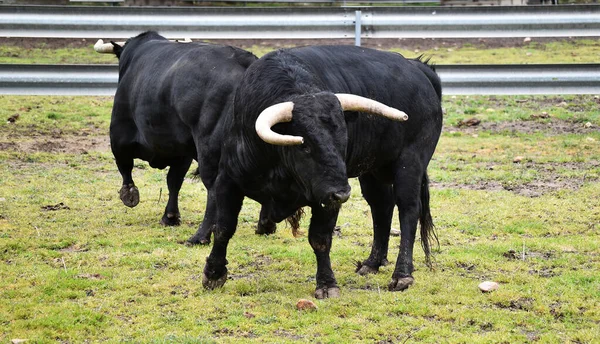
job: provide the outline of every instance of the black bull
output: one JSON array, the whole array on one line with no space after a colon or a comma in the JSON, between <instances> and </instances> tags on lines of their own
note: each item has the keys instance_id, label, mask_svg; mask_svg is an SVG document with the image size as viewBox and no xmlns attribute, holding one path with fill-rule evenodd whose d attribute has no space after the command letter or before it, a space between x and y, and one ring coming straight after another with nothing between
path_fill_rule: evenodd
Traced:
<instances>
[{"instance_id":1,"label":"black bull","mask_svg":"<svg viewBox=\"0 0 600 344\"><path fill-rule=\"evenodd\" d=\"M316 46L281 50L267 54L249 67L237 88L228 136L225 141L214 189L218 211L214 235L214 244L204 269L203 286L210 289L224 285L227 274L226 252L229 240L234 235L243 198L248 196L263 204L263 211L270 220L279 222L303 206L310 206L312 215L309 230L309 241L317 260L316 287L315 297L319 298L336 296L340 293L329 259L333 231L341 205L349 196L348 177L358 177L363 195L371 208L374 231L374 240L370 256L359 265L358 273L375 272L386 262L390 229L394 205L398 208L401 228L400 250L389 290L404 290L413 283L413 249L418 222L421 222L421 240L428 264L433 228L429 205L429 189L426 169L437 144L442 128L441 83L433 69L421 60L408 60L398 54L350 46ZM283 101L294 105L288 123L275 124L272 130L294 141L296 145L279 146L266 143L258 136L254 126L262 111ZM343 112L336 93L349 93L376 100L408 114L407 122L397 122L360 112Z\"/></svg>"},{"instance_id":2,"label":"black bull","mask_svg":"<svg viewBox=\"0 0 600 344\"><path fill-rule=\"evenodd\" d=\"M133 160L137 158L148 161L151 167L161 169L170 166L167 178L169 197L161 223L167 225L178 225L180 221L178 197L185 175L194 159L199 163L199 174L208 191L208 198L212 196L210 191L216 178L221 146L225 132L224 115L232 108L234 92L245 70L257 59L253 54L234 47L209 44L171 42L157 33L149 31L128 40L123 47L113 42L113 51L119 59L119 81L114 100L110 130L111 148L123 180L120 196L125 205L133 207L139 203L139 193L132 178ZM193 244L209 242L211 225L214 221L214 209L209 206L206 210L204 221L196 234L187 241ZM276 226L267 220L262 220L257 231L272 232Z\"/></svg>"}]
</instances>

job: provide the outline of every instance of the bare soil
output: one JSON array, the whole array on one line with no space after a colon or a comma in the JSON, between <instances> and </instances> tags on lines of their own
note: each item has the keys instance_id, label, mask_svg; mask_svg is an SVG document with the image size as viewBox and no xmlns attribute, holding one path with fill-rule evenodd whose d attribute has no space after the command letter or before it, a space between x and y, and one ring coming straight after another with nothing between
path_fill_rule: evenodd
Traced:
<instances>
[{"instance_id":1,"label":"bare soil","mask_svg":"<svg viewBox=\"0 0 600 344\"><path fill-rule=\"evenodd\" d=\"M430 184L434 188L448 188L493 191L506 190L526 197L538 197L549 192L561 190L577 190L585 183L586 179L570 178L564 178L557 170L567 170L580 171L600 167L600 161L591 161L583 163L549 163L541 164L533 162L526 162L522 165L527 169L535 169L541 177L529 183L507 185L494 181L488 181L472 184L446 183L438 183L434 181ZM553 119L547 122L535 121L518 121L486 123L482 121L478 126L466 127L445 127L443 131L447 133L460 132L474 134L483 131L512 134L520 133L529 134L540 132L550 135L571 134L584 134L598 132L598 127L584 125L586 124Z\"/></svg>"},{"instance_id":2,"label":"bare soil","mask_svg":"<svg viewBox=\"0 0 600 344\"><path fill-rule=\"evenodd\" d=\"M369 38L361 40L361 45L365 47L384 49L395 48L427 50L435 48L459 48L466 45L481 49L527 46L531 42L526 42L521 38L459 38L455 39L417 38L378 39ZM90 47L98 40L94 38L10 38L1 37L0 45L9 46L17 46L25 48L42 48L47 49L70 48L81 48ZM255 46L265 46L278 48L283 47L328 44L354 44L354 38L349 39L300 39L278 40L253 39L235 40L211 40L210 42L217 44L231 45L246 49ZM535 38L531 41L541 43L561 41L574 42L575 38ZM102 38L108 42L112 38ZM122 38L116 39L111 40L123 40Z\"/></svg>"},{"instance_id":3,"label":"bare soil","mask_svg":"<svg viewBox=\"0 0 600 344\"><path fill-rule=\"evenodd\" d=\"M475 134L479 132L486 131L495 133L520 134L531 134L541 132L551 135L572 134L585 134L598 132L599 127L585 123L567 121L556 119L552 119L548 121L520 121L498 122L487 122L483 121L475 126L458 126L444 127L444 132L448 133L461 132L469 134Z\"/></svg>"},{"instance_id":4,"label":"bare soil","mask_svg":"<svg viewBox=\"0 0 600 344\"><path fill-rule=\"evenodd\" d=\"M585 179L567 178L563 178L557 173L546 169L542 164L541 166L535 166L547 171L541 175L541 178L529 183L510 185L505 185L496 181L489 181L473 184L443 183L431 182L430 187L440 189L458 189L469 190L492 191L509 191L522 196L531 197L539 197L545 194L562 190L569 190L574 191L579 189L585 183ZM593 162L588 164L581 164L580 169L586 169L593 165L598 166L599 162Z\"/></svg>"},{"instance_id":5,"label":"bare soil","mask_svg":"<svg viewBox=\"0 0 600 344\"><path fill-rule=\"evenodd\" d=\"M91 152L105 152L110 150L110 144L108 135L98 136L53 135L50 136L46 135L20 135L12 134L10 137L4 138L0 136L0 151L13 151L27 153L43 152L50 153L85 154Z\"/></svg>"}]
</instances>

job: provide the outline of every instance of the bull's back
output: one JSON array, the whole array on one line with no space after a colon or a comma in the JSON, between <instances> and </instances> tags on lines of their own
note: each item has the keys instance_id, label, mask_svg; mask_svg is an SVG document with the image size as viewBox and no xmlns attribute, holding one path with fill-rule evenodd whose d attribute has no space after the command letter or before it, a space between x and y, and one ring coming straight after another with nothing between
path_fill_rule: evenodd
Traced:
<instances>
[{"instance_id":1,"label":"bull's back","mask_svg":"<svg viewBox=\"0 0 600 344\"><path fill-rule=\"evenodd\" d=\"M430 80L423 70L399 54L352 46L318 46L290 49L290 53L297 56L308 65L319 76L330 91L338 93L345 92L372 98L390 105L401 105L405 108L410 108L410 98L419 94L425 97L434 97L439 99L436 90L432 85Z\"/></svg>"},{"instance_id":2,"label":"bull's back","mask_svg":"<svg viewBox=\"0 0 600 344\"><path fill-rule=\"evenodd\" d=\"M113 135L113 127L121 126L129 128L126 134L140 145L158 155L171 155L178 151L183 155L195 154L193 135L208 136L212 133L220 118L231 102L235 86L246 68L253 61L253 55L238 49L220 46L173 43L162 41L145 43L129 56L121 56L128 59L127 69L122 74L115 98L115 107L111 129L111 140ZM130 133L134 127L136 133Z\"/></svg>"},{"instance_id":3,"label":"bull's back","mask_svg":"<svg viewBox=\"0 0 600 344\"><path fill-rule=\"evenodd\" d=\"M426 142L425 147L418 147L428 155L432 154L441 130L442 117L441 104L441 87L438 77L432 69L420 62L418 65L398 54L370 49L350 46L323 46L292 49L289 51L306 63L323 82L330 91L336 93L350 93L373 99L406 112L409 117L408 121L400 123L364 114L346 113L349 138L347 158L348 176L356 176L370 170L379 168L396 159L405 147Z\"/></svg>"}]
</instances>

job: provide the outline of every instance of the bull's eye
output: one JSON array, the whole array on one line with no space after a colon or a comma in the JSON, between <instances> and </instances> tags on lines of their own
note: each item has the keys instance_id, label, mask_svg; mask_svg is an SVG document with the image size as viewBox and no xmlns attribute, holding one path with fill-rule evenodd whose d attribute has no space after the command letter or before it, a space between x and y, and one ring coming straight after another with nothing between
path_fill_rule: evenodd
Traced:
<instances>
[{"instance_id":1,"label":"bull's eye","mask_svg":"<svg viewBox=\"0 0 600 344\"><path fill-rule=\"evenodd\" d=\"M302 147L301 148L304 153L309 154L311 153L311 150L309 146L307 145L302 145Z\"/></svg>"}]
</instances>

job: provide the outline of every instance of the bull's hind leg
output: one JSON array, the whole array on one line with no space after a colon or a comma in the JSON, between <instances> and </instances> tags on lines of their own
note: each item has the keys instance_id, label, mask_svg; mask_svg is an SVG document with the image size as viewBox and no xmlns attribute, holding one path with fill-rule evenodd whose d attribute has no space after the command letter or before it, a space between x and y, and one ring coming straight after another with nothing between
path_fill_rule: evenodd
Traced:
<instances>
[{"instance_id":1,"label":"bull's hind leg","mask_svg":"<svg viewBox=\"0 0 600 344\"><path fill-rule=\"evenodd\" d=\"M340 210L323 208L320 206L314 206L312 209L312 216L309 228L309 242L315 254L317 262L316 286L315 295L317 299L340 297L340 291L331 266L330 257L330 252L332 241L332 234Z\"/></svg>"},{"instance_id":2,"label":"bull's hind leg","mask_svg":"<svg viewBox=\"0 0 600 344\"><path fill-rule=\"evenodd\" d=\"M120 198L122 200L123 204L129 207L135 207L139 202L139 192L137 187L136 187L132 178L132 173L134 161L133 157L127 156L123 154L114 154L117 166L120 173L122 177L122 186L119 192ZM118 151L124 151L124 149L114 149L113 152Z\"/></svg>"},{"instance_id":3,"label":"bull's hind leg","mask_svg":"<svg viewBox=\"0 0 600 344\"><path fill-rule=\"evenodd\" d=\"M391 281L387 288L392 291L401 291L406 289L415 282L412 273L414 269L413 260L413 251L417 227L420 218L424 216L424 210L429 216L429 208L428 189L426 173L426 164L419 159L417 154L413 153L407 149L403 154L402 158L399 162L396 171L394 189L399 214L401 233L400 249ZM421 230L421 241L428 242L427 231L425 234ZM430 252L426 251L427 256Z\"/></svg>"},{"instance_id":4,"label":"bull's hind leg","mask_svg":"<svg viewBox=\"0 0 600 344\"><path fill-rule=\"evenodd\" d=\"M365 261L358 263L357 269L357 273L364 275L377 272L379 267L388 263L387 258L389 239L394 206L394 198L392 186L380 182L370 173L359 178L360 183L363 196L369 205L372 213L373 229L373 242L370 255Z\"/></svg>"},{"instance_id":5,"label":"bull's hind leg","mask_svg":"<svg viewBox=\"0 0 600 344\"><path fill-rule=\"evenodd\" d=\"M165 211L160 223L167 226L176 226L180 224L180 214L178 206L178 199L180 190L186 174L191 164L192 160L191 158L183 158L170 166L167 176L167 182L169 193L169 197Z\"/></svg>"}]
</instances>

